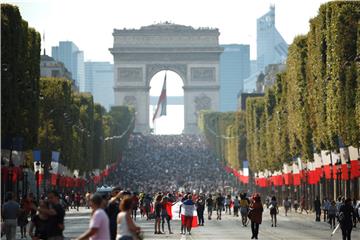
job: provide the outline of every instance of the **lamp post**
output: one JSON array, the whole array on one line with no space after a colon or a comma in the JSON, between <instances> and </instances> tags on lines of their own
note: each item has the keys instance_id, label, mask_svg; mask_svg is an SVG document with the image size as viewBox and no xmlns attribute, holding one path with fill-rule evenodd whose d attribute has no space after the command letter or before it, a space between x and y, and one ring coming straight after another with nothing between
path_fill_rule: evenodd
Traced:
<instances>
[{"instance_id":1,"label":"lamp post","mask_svg":"<svg viewBox=\"0 0 360 240\"><path fill-rule=\"evenodd\" d=\"M339 162L339 159L336 163L336 187L337 191L336 192L337 196L336 197L343 195L342 194L341 187L341 176L342 172L341 167L341 159Z\"/></svg>"},{"instance_id":2,"label":"lamp post","mask_svg":"<svg viewBox=\"0 0 360 240\"><path fill-rule=\"evenodd\" d=\"M348 176L346 183L347 187L346 185L346 197L349 198L351 197L350 192L351 192L350 190L351 174L351 164L349 160L346 164L347 164Z\"/></svg>"},{"instance_id":3,"label":"lamp post","mask_svg":"<svg viewBox=\"0 0 360 240\"><path fill-rule=\"evenodd\" d=\"M306 205L307 205L308 201L307 196L306 192L307 194L307 179L308 175L307 177L308 174L306 166L304 169L304 178L303 180L304 184L303 191L303 195L305 202ZM307 206L304 206L306 207L307 209Z\"/></svg>"},{"instance_id":4,"label":"lamp post","mask_svg":"<svg viewBox=\"0 0 360 240\"><path fill-rule=\"evenodd\" d=\"M27 195L28 191L28 169L26 165L23 165L22 168L22 190L24 195Z\"/></svg>"}]
</instances>

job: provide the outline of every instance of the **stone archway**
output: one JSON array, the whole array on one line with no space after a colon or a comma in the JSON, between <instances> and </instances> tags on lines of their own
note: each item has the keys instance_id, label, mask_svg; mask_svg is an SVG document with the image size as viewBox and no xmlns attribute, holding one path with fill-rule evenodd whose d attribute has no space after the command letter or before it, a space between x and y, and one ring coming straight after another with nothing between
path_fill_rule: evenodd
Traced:
<instances>
[{"instance_id":1,"label":"stone archway","mask_svg":"<svg viewBox=\"0 0 360 240\"><path fill-rule=\"evenodd\" d=\"M153 76L158 72L164 70L170 70L175 72L182 78L184 85L184 133L198 133L197 120L198 112L203 109L209 109L217 111L219 107L219 57L223 50L219 45L218 41L219 33L218 29L201 28L197 29L187 26L165 23L152 25L135 29L114 30L114 44L110 51L114 57L114 81L115 105L132 105L136 110L136 118L135 131L145 133L149 132L149 83Z\"/></svg>"}]
</instances>

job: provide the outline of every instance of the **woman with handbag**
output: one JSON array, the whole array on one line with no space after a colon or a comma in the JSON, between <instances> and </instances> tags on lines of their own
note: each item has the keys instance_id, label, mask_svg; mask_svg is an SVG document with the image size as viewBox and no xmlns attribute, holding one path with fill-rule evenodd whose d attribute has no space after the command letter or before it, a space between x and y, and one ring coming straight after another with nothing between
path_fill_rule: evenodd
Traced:
<instances>
[{"instance_id":1,"label":"woman with handbag","mask_svg":"<svg viewBox=\"0 0 360 240\"><path fill-rule=\"evenodd\" d=\"M259 227L262 221L263 207L261 201L260 195L258 194L256 194L253 198L252 202L250 205L250 209L248 214L249 220L250 218L251 224L252 235L251 239L258 239Z\"/></svg>"},{"instance_id":2,"label":"woman with handbag","mask_svg":"<svg viewBox=\"0 0 360 240\"><path fill-rule=\"evenodd\" d=\"M120 213L118 214L117 223L118 223L117 240L134 240L141 239L140 234L140 227L136 226L132 218L131 219L131 214L133 207L133 201L131 197L127 197L123 199L122 200L120 204Z\"/></svg>"}]
</instances>

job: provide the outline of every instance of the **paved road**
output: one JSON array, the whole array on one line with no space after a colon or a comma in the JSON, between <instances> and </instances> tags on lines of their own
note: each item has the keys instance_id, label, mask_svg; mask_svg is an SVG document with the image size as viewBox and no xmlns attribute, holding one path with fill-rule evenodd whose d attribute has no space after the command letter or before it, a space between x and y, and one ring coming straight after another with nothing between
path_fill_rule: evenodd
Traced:
<instances>
[{"instance_id":1,"label":"paved road","mask_svg":"<svg viewBox=\"0 0 360 240\"><path fill-rule=\"evenodd\" d=\"M187 235L185 236L180 234L180 221L176 220L172 221L172 230L174 234L169 235L165 227L166 234L162 235L154 235L154 222L142 219L138 219L137 224L140 225L145 234L145 239L150 240L163 240L161 239L171 240L239 240L251 238L251 231L250 227L242 227L240 219L229 215L224 215L221 221L215 220L207 221L205 218L205 226L193 229L191 236ZM281 210L278 216L278 227L271 227L271 222L268 210L265 210L264 215L263 222L260 227L259 239L270 240L280 239L293 240L301 239L312 240L318 239L325 240L330 239L331 230L328 224L323 222L314 222L314 214L308 214L290 213L286 218ZM66 226L65 233L66 239L73 239L85 231L88 228L90 211L83 208L79 212L72 210L66 214L65 225ZM360 223L357 228L353 230L352 239L360 239ZM339 230L332 239L341 239L341 231ZM17 239L21 239L19 234Z\"/></svg>"},{"instance_id":2,"label":"paved road","mask_svg":"<svg viewBox=\"0 0 360 240\"><path fill-rule=\"evenodd\" d=\"M250 227L242 227L240 219L232 216L225 215L221 221L216 220L206 221L203 227L194 228L191 236L187 235L186 236L180 235L180 224L179 220L172 221L172 225L174 234L168 234L165 227L166 234L162 235L154 235L153 221L147 221L143 219L138 219L137 224L139 224L145 233L145 239L152 240L158 240L162 239L171 240L214 240L239 240L251 238L251 231ZM271 240L276 239L307 239L305 240L319 239L323 240L330 239L331 230L328 224L323 222L314 222L315 218L313 214L308 214L290 213L286 218L281 210L278 216L278 227L271 227L271 222L268 210L265 210L264 215L263 222L260 227L259 239ZM83 210L79 213L75 212L68 213L66 219L66 227L65 236L71 239L79 235L87 228L89 221L89 212ZM357 228L353 230L352 239L360 239L360 223ZM339 230L332 239L341 239L341 231Z\"/></svg>"}]
</instances>

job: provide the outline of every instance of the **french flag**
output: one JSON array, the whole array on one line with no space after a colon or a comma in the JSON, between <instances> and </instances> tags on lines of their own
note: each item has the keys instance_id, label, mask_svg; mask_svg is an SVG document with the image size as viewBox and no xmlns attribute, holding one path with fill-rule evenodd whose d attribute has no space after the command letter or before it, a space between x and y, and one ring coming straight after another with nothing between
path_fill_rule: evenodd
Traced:
<instances>
[{"instance_id":1,"label":"french flag","mask_svg":"<svg viewBox=\"0 0 360 240\"><path fill-rule=\"evenodd\" d=\"M181 219L182 225L186 225L184 226L189 227L193 228L198 226L197 212L195 206L194 202L191 200L187 200L182 203L181 212ZM190 217L191 217L191 221L185 221Z\"/></svg>"},{"instance_id":2,"label":"french flag","mask_svg":"<svg viewBox=\"0 0 360 240\"><path fill-rule=\"evenodd\" d=\"M166 88L166 74L165 72L165 76L163 85L161 94L159 98L156 110L153 117L153 121L154 123L155 119L160 117L161 116L166 116L166 107L167 103Z\"/></svg>"}]
</instances>

